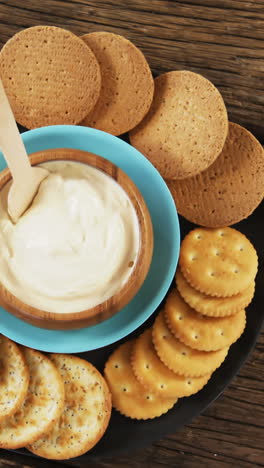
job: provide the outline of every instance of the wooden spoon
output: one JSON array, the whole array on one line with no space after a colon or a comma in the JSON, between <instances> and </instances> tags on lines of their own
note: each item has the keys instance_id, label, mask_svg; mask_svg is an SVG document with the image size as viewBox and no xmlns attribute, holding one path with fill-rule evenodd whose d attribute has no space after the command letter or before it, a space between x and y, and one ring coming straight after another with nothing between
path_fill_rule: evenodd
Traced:
<instances>
[{"instance_id":1,"label":"wooden spoon","mask_svg":"<svg viewBox=\"0 0 264 468\"><path fill-rule=\"evenodd\" d=\"M40 183L50 174L46 169L31 166L23 141L21 137L11 108L2 83L0 78L0 146L8 166L12 175L13 181L8 194L7 206L9 214L15 224L31 203L38 190Z\"/></svg>"}]
</instances>

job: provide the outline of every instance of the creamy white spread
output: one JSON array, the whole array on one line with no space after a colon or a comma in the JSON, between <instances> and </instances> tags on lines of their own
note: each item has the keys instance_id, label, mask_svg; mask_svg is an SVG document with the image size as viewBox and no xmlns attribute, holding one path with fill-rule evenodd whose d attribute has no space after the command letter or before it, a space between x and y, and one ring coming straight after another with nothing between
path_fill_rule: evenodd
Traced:
<instances>
[{"instance_id":1,"label":"creamy white spread","mask_svg":"<svg viewBox=\"0 0 264 468\"><path fill-rule=\"evenodd\" d=\"M41 184L39 190L30 207L19 220L17 224L13 224L7 213L7 196L9 184L4 187L0 194L0 280L7 289L25 303L50 312L70 313L81 311L101 303L116 293L124 285L131 273L139 250L140 238L138 220L134 207L126 193L117 182L100 170L81 163L68 161L54 161L40 165L52 172Z\"/></svg>"}]
</instances>

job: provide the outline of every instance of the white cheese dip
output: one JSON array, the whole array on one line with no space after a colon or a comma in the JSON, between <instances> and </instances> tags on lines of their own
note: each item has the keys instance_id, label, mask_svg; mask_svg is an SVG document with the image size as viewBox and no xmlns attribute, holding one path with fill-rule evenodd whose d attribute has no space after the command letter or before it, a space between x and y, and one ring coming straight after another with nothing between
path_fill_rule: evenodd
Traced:
<instances>
[{"instance_id":1,"label":"white cheese dip","mask_svg":"<svg viewBox=\"0 0 264 468\"><path fill-rule=\"evenodd\" d=\"M43 181L31 206L19 220L17 224L13 224L7 213L7 195L10 183L6 185L0 193L0 280L7 289L26 304L51 312L68 313L78 312L99 304L115 294L124 285L131 273L139 250L140 238L138 219L134 208L128 196L119 184L103 172L95 168L81 163L68 161L52 161L41 165L52 173Z\"/></svg>"}]
</instances>

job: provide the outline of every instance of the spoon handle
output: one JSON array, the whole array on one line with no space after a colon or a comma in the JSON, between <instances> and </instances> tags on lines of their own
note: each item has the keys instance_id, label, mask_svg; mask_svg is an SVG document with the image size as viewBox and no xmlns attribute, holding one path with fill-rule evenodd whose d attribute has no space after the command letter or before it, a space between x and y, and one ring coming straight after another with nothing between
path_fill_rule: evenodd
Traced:
<instances>
[{"instance_id":1,"label":"spoon handle","mask_svg":"<svg viewBox=\"0 0 264 468\"><path fill-rule=\"evenodd\" d=\"M2 82L0 78L0 148L2 151L13 178L13 180L19 181L23 180L25 173L32 168L22 139L19 132L13 113L4 89Z\"/></svg>"}]
</instances>

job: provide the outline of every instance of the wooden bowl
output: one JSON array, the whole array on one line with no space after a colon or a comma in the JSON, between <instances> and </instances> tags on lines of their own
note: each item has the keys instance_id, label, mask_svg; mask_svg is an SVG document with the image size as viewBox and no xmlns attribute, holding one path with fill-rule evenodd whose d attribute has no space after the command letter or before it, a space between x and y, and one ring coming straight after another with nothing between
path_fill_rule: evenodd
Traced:
<instances>
[{"instance_id":1,"label":"wooden bowl","mask_svg":"<svg viewBox=\"0 0 264 468\"><path fill-rule=\"evenodd\" d=\"M56 313L43 310L28 305L15 296L2 285L0 285L0 303L5 309L19 318L31 324L41 328L62 330L82 328L99 323L107 319L124 307L133 298L140 288L144 281L148 272L151 262L153 250L153 235L151 219L145 202L140 192L130 178L121 170L111 162L95 154L73 149L54 149L34 153L30 155L31 164L34 165L54 160L66 160L82 162L101 170L113 178L122 187L129 197L135 209L138 219L140 231L140 245L138 255L133 269L125 285L114 295L105 301L98 305L89 309L73 313ZM0 191L11 178L10 170L6 169L0 173Z\"/></svg>"}]
</instances>

